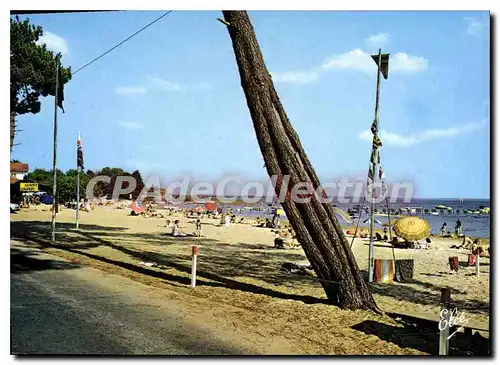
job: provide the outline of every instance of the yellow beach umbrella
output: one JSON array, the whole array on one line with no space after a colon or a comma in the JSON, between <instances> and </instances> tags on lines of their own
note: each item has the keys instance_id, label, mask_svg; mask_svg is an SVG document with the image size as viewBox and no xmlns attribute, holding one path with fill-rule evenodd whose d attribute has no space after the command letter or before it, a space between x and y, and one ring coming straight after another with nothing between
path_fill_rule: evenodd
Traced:
<instances>
[{"instance_id":1,"label":"yellow beach umbrella","mask_svg":"<svg viewBox=\"0 0 500 365\"><path fill-rule=\"evenodd\" d=\"M409 217L404 217L397 220L394 225L394 230L396 235L408 241L412 241L421 239L429 236L431 229L428 221L423 219L419 217L407 216Z\"/></svg>"}]
</instances>

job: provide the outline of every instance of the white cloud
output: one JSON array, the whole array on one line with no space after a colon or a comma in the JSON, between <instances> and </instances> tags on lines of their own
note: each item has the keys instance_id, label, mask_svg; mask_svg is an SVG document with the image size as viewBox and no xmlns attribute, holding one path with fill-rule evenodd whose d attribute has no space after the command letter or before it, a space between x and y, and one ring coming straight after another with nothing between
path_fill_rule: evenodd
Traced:
<instances>
[{"instance_id":1,"label":"white cloud","mask_svg":"<svg viewBox=\"0 0 500 365\"><path fill-rule=\"evenodd\" d=\"M425 71L428 67L428 61L426 58L417 56L411 56L406 53L400 53L402 52L391 55L389 63L389 72L393 71L398 72L416 72Z\"/></svg>"},{"instance_id":2,"label":"white cloud","mask_svg":"<svg viewBox=\"0 0 500 365\"><path fill-rule=\"evenodd\" d=\"M345 53L333 56L328 59L321 65L324 70L337 69L352 69L368 73L370 73L376 70L376 66L372 59L370 55L364 52L360 49L356 49Z\"/></svg>"},{"instance_id":3,"label":"white cloud","mask_svg":"<svg viewBox=\"0 0 500 365\"><path fill-rule=\"evenodd\" d=\"M53 33L44 30L44 33L35 44L41 45L39 44L45 44L48 49L53 51L57 53L58 52L63 55L68 53L68 48L67 43L65 39Z\"/></svg>"},{"instance_id":4,"label":"white cloud","mask_svg":"<svg viewBox=\"0 0 500 365\"><path fill-rule=\"evenodd\" d=\"M284 83L303 84L310 83L316 80L319 76L318 72L312 71L291 71L293 72L275 73L271 73L272 80L277 83Z\"/></svg>"},{"instance_id":5,"label":"white cloud","mask_svg":"<svg viewBox=\"0 0 500 365\"><path fill-rule=\"evenodd\" d=\"M369 74L376 73L376 64L371 57L371 55L359 49L356 49L349 52L332 56L323 63L321 67L325 70L338 69L349 69L363 72ZM423 57L411 56L406 53L400 52L391 55L389 63L389 73L394 72L405 72L410 73L424 71L428 68L428 60Z\"/></svg>"},{"instance_id":6,"label":"white cloud","mask_svg":"<svg viewBox=\"0 0 500 365\"><path fill-rule=\"evenodd\" d=\"M180 91L186 88L185 87L185 86L181 84L172 82L162 79L155 77L153 78L152 79L152 84L153 86L163 90L172 91Z\"/></svg>"},{"instance_id":7,"label":"white cloud","mask_svg":"<svg viewBox=\"0 0 500 365\"><path fill-rule=\"evenodd\" d=\"M398 147L407 147L428 141L437 139L448 138L476 130L483 124L481 123L470 123L444 129L431 129L406 135L389 132L382 129L379 134L379 136L383 144ZM359 134L359 139L365 141L372 142L373 136L369 128Z\"/></svg>"},{"instance_id":8,"label":"white cloud","mask_svg":"<svg viewBox=\"0 0 500 365\"><path fill-rule=\"evenodd\" d=\"M380 34L373 35L368 37L367 40L368 43L373 46L376 46L380 47L384 45L388 40L389 39L389 35L386 33L378 33Z\"/></svg>"},{"instance_id":9,"label":"white cloud","mask_svg":"<svg viewBox=\"0 0 500 365\"><path fill-rule=\"evenodd\" d=\"M147 90L143 87L134 87L122 86L124 87L119 87L115 88L115 92L122 95L144 94L145 94Z\"/></svg>"},{"instance_id":10,"label":"white cloud","mask_svg":"<svg viewBox=\"0 0 500 365\"><path fill-rule=\"evenodd\" d=\"M119 122L119 125L124 128L127 129L132 130L136 130L141 129L144 127L140 124L135 122Z\"/></svg>"},{"instance_id":11,"label":"white cloud","mask_svg":"<svg viewBox=\"0 0 500 365\"><path fill-rule=\"evenodd\" d=\"M483 32L484 30L487 26L486 22L480 21L475 18L467 17L463 19L467 22L467 28L466 32L468 35L475 36L480 36Z\"/></svg>"}]
</instances>

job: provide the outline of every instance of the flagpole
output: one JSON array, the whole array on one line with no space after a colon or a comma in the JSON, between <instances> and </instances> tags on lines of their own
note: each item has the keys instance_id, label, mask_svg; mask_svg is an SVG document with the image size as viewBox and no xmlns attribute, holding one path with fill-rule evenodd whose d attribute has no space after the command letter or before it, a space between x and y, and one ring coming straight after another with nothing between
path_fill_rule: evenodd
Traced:
<instances>
[{"instance_id":1,"label":"flagpole","mask_svg":"<svg viewBox=\"0 0 500 365\"><path fill-rule=\"evenodd\" d=\"M375 205L374 201L375 193L374 186L376 178L378 172L377 170L378 160L377 157L373 163L374 168L373 169L372 187L371 192L372 196L370 218L370 233L369 256L369 282L373 282L374 260L374 241L373 236L374 231L374 209ZM381 54L381 49L379 48L377 67L377 75L376 98L375 113L374 122L376 123L377 127L374 133L374 139L378 138L378 113L379 107L380 85L380 80Z\"/></svg>"},{"instance_id":2,"label":"flagpole","mask_svg":"<svg viewBox=\"0 0 500 365\"><path fill-rule=\"evenodd\" d=\"M76 195L77 199L76 214L76 229L80 228L79 227L79 211L80 191L80 167L78 161L78 145L77 148L77 180ZM81 140L80 139L80 132L78 131L77 141Z\"/></svg>"},{"instance_id":3,"label":"flagpole","mask_svg":"<svg viewBox=\"0 0 500 365\"><path fill-rule=\"evenodd\" d=\"M55 243L56 214L56 210L57 190L57 172L56 168L57 156L57 115L58 101L59 65L59 61L56 57L56 80L55 87L54 110L54 130L53 153L53 195L52 218L52 242Z\"/></svg>"}]
</instances>

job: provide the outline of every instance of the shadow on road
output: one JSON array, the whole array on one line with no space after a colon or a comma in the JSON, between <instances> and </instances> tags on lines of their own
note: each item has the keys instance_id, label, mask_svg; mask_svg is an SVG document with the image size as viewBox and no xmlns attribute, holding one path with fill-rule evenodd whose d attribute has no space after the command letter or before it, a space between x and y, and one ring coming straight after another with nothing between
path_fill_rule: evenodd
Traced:
<instances>
[{"instance_id":1,"label":"shadow on road","mask_svg":"<svg viewBox=\"0 0 500 365\"><path fill-rule=\"evenodd\" d=\"M80 266L75 264L67 262L57 260L43 259L39 257L39 253L35 251L28 251L20 250L15 248L11 248L10 256L11 258L11 268L10 272L13 274L45 270L64 270L77 268Z\"/></svg>"}]
</instances>

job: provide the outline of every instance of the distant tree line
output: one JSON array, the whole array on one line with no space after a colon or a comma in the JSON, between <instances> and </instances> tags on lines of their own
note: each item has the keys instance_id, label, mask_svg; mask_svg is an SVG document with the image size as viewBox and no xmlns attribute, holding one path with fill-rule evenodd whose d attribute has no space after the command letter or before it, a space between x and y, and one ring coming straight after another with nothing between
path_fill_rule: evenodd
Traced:
<instances>
[{"instance_id":1,"label":"distant tree line","mask_svg":"<svg viewBox=\"0 0 500 365\"><path fill-rule=\"evenodd\" d=\"M93 191L95 197L106 197L111 198L114 186L117 176L132 176L136 182L136 187L133 192L119 197L123 199L128 199L130 194L135 200L144 187L142 176L138 170L130 173L120 168L105 167L103 169L94 171L90 170L80 172L80 199L86 197L86 188L90 180L96 176L108 176L112 179L109 184L101 181L96 184ZM76 199L77 175L77 169L71 169L65 172L57 169L57 189L60 200L68 201ZM53 187L53 170L47 170L38 168L26 175L26 180L32 182L36 182L50 188L49 194L51 194ZM126 188L125 182L123 188Z\"/></svg>"}]
</instances>

